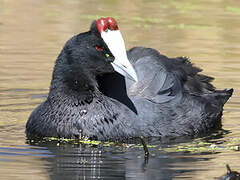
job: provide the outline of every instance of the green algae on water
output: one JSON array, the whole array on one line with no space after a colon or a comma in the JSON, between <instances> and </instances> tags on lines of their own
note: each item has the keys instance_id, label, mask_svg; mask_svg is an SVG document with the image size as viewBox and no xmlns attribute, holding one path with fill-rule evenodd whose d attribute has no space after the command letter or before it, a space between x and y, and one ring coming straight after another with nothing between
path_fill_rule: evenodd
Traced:
<instances>
[{"instance_id":1,"label":"green algae on water","mask_svg":"<svg viewBox=\"0 0 240 180\"><path fill-rule=\"evenodd\" d=\"M162 20L158 18L145 18L138 16L134 17L132 17L131 20L136 22L147 23L155 24L163 22L162 21Z\"/></svg>"},{"instance_id":2,"label":"green algae on water","mask_svg":"<svg viewBox=\"0 0 240 180\"><path fill-rule=\"evenodd\" d=\"M235 14L239 14L240 16L240 8L228 6L227 5L226 10L229 12L231 12Z\"/></svg>"},{"instance_id":3,"label":"green algae on water","mask_svg":"<svg viewBox=\"0 0 240 180\"><path fill-rule=\"evenodd\" d=\"M159 144L150 145L152 144L147 144L148 149L153 149L165 152L178 152L199 153L205 153L203 152L213 153L225 151L240 151L240 139L238 138L228 138L228 141L217 141L215 142L207 141L203 139L199 138L187 143L179 143L174 145L170 145L163 147L159 147L161 146L161 142L159 142ZM89 140L88 138L84 138L79 140L74 139L62 138L49 137L44 139L47 142L56 142L56 146L61 146L59 145L68 143L77 144L83 144L91 146L97 146L102 145L99 147L120 147L128 149L129 148L143 148L143 145L138 143L139 144L130 144L126 143L109 141L105 141ZM31 140L32 143L35 140Z\"/></svg>"}]
</instances>

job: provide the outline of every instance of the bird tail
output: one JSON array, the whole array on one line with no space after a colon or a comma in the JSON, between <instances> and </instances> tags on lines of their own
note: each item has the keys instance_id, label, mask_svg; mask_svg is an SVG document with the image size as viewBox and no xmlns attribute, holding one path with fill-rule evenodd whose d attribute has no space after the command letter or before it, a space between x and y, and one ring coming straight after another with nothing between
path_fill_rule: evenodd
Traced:
<instances>
[{"instance_id":1,"label":"bird tail","mask_svg":"<svg viewBox=\"0 0 240 180\"><path fill-rule=\"evenodd\" d=\"M216 96L215 96L222 105L224 105L232 95L233 91L234 91L232 87L231 89L218 90L214 93L216 93Z\"/></svg>"}]
</instances>

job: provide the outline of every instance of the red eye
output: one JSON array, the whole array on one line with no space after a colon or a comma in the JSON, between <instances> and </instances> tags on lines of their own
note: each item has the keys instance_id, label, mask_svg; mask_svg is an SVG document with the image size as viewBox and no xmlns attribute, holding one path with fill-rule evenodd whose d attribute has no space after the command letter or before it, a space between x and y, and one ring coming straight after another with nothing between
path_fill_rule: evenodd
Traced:
<instances>
[{"instance_id":1,"label":"red eye","mask_svg":"<svg viewBox=\"0 0 240 180\"><path fill-rule=\"evenodd\" d=\"M96 49L99 51L103 50L102 49L101 47L97 46L96 45Z\"/></svg>"}]
</instances>

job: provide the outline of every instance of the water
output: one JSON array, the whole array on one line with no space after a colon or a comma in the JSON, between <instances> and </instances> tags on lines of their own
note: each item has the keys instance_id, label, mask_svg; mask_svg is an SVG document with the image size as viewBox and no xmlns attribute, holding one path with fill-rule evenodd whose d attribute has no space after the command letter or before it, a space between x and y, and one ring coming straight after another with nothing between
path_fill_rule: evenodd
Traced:
<instances>
[{"instance_id":1,"label":"water","mask_svg":"<svg viewBox=\"0 0 240 180\"><path fill-rule=\"evenodd\" d=\"M226 173L225 164L229 163L232 169L240 170L240 160L239 151L234 151L232 147L240 144L240 79L240 41L239 30L240 6L238 2L233 0L226 1L216 0L211 1L203 0L196 1L192 0L177 1L173 0L130 1L60 0L31 1L27 0L16 1L12 0L0 0L0 179L89 179L93 178L106 179L212 179ZM201 139L182 144L153 142L158 145L150 148L151 155L148 161L144 160L143 148L137 147L126 148L121 146L99 147L82 144L67 143L59 145L55 142L46 144L27 144L24 132L27 119L32 110L43 101L47 94L55 59L64 44L72 35L88 30L92 20L101 16L113 16L117 19L127 47L140 46L152 47L171 57L180 56L190 56L195 64L204 69L204 73L215 77L214 85L220 89L233 87L235 91L233 96L226 105L223 117L223 132L218 132L216 136L212 136L208 139ZM181 150L181 146L197 146L203 147L196 151L186 152ZM200 141L209 142L219 148L209 151L210 144L201 144Z\"/></svg>"}]
</instances>

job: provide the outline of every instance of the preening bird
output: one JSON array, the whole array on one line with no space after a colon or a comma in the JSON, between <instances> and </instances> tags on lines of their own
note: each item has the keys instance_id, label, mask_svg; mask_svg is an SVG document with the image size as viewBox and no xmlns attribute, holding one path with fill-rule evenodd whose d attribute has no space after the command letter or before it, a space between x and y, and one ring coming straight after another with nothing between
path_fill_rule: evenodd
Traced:
<instances>
[{"instance_id":1,"label":"preening bird","mask_svg":"<svg viewBox=\"0 0 240 180\"><path fill-rule=\"evenodd\" d=\"M47 99L43 102L32 112L26 125L26 133L28 138L43 137L63 137L67 138L84 137L101 140L121 140L136 137L162 137L195 136L209 132L214 129L221 127L221 118L224 105L232 94L234 89L218 90L210 83L214 78L201 74L199 74L202 70L192 64L189 59L184 57L170 58L151 48L139 47L134 47L126 52L125 44L117 23L113 18L108 17L106 18L101 18L93 22L88 32L81 33L72 37L65 45L57 58L52 77L50 89Z\"/></svg>"}]
</instances>

